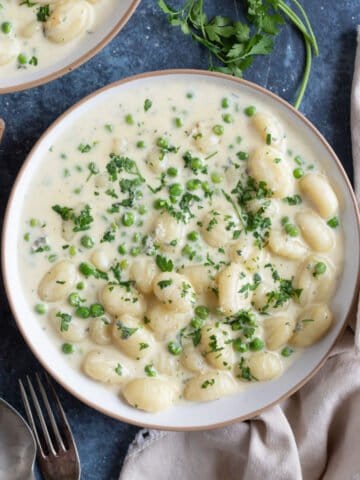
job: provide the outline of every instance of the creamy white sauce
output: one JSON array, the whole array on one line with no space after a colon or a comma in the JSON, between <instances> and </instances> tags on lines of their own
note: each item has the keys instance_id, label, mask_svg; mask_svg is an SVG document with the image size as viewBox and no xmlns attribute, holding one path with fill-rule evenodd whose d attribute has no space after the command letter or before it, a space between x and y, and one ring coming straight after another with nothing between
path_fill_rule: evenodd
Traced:
<instances>
[{"instance_id":1,"label":"creamy white sauce","mask_svg":"<svg viewBox=\"0 0 360 480\"><path fill-rule=\"evenodd\" d=\"M263 340L265 352L267 339L262 324L270 316L285 315L297 330L302 326L296 323L307 304L301 306L295 294L280 307L265 309L264 315L250 303L252 296L265 287L264 294L279 290L280 284L274 275L291 282L294 289L299 270L308 256L313 255L327 266L327 273L312 276L316 282L331 271L332 285L317 303L327 303L342 269L343 249L341 222L337 228L330 228L323 222L333 241L332 249L325 252L314 252L302 235L295 216L299 211L314 211L313 205L299 189L299 180L293 178L293 169L302 168L304 175L316 172L325 173L311 148L289 125L283 125L285 134L281 139L262 135L254 126L254 117L247 116L243 111L252 104L258 112L275 115L281 126L281 117L251 97L242 95L225 88L217 89L205 82L192 83L166 81L163 85L131 90L114 97L86 113L82 120L70 125L45 156L25 198L22 216L24 238L19 238L19 252L23 283L31 305L43 304L48 312L37 317L59 348L66 341L50 319L53 313L61 312L72 316L72 322L80 322L66 298L48 304L39 299L38 286L45 273L62 259L70 260L77 268L83 262L90 264L93 251L101 251L110 266L122 264L121 281L131 280L130 267L139 258L154 260L153 252L173 262L174 272L192 265L206 265L206 276L212 278L211 288L218 290L218 275L231 261L229 252L235 242L245 237L252 245L255 239L251 231L246 233L233 206L223 194L229 195L239 211L244 213L233 190L242 176L247 181L250 162L258 148L270 146L276 148L284 169L289 169L291 198L300 195L301 203L292 206L281 198L261 199L256 211L264 202L268 202L261 219L271 218L271 227L260 230L265 236L259 251L260 261L251 259L245 266L240 262L248 277L234 292L243 308L252 310L258 326L252 337ZM175 383L180 399L187 380L197 375L182 366L182 355L171 355L168 350L169 341L179 342L179 328L162 335L143 323L141 328L155 337L154 347L144 359L131 359L115 345L96 345L89 335L81 342L72 342L73 353L64 356L64 361L71 361L75 368L83 368L84 355L91 350L107 351L128 375L123 381L146 377L145 366L153 365L157 373L155 378L165 378ZM200 197L189 206L194 217L186 223L179 221L175 237L167 238L167 243L177 239L178 245L154 249L154 236L163 234L158 215L163 211L154 208L154 199L162 199L182 214L187 213L178 203L186 192ZM131 208L119 206L119 212L109 213L111 206L129 197L127 193L120 193L119 180L123 178L134 180L138 175L118 172L117 181L111 181L107 169L111 153L134 160L144 181L137 189L141 192ZM89 230L75 233L71 222L70 235L65 241L61 217L51 208L55 205L77 209L77 214L88 204L91 208L92 222ZM276 255L268 248L266 231L277 229L286 240L297 240L306 252L301 258L291 259ZM228 213L230 240L220 237L220 247L208 245L204 216L211 211L210 220L222 209ZM194 318L193 307L205 304L211 312L204 325L213 325L220 331L225 317L218 313L219 299L212 291L197 296L188 318ZM79 271L77 282L84 282L84 290L70 289L79 293L85 307L101 301L99 292L107 282L92 276L85 278ZM238 367L242 357L245 368L253 351L242 352L233 351L233 363L220 367L232 373L235 389L242 389L252 384L238 374L247 373ZM182 339L184 348L194 349L204 361L206 371L215 372L214 365L207 363L208 353L200 346L193 347L191 334L195 329L187 326ZM301 346L295 347L291 356L285 357L280 353L289 343L288 339L274 353L282 371L303 352ZM165 152L156 172L151 164L159 158L159 138L166 139L168 147L176 147L175 152ZM183 157L188 150L193 158L200 158L204 173L190 169ZM187 190L187 181L196 179L207 183L207 199L204 189ZM153 293L143 295L147 305L145 314L138 322L147 321L147 313L157 301ZM169 188L175 183L180 184L183 192L170 203ZM288 223L298 229L298 236L292 237L286 234L283 217L288 217ZM226 340L242 337L243 343L251 342L238 330L231 330ZM130 212L135 218L133 226L123 226L122 215ZM94 241L94 247L89 249L82 247L81 238L88 234ZM187 235L195 230L199 235L196 241L188 240ZM81 319L82 325L88 330L93 319ZM91 175L88 167L92 162L99 173ZM111 270L104 266L110 281L116 281ZM178 170L174 178L168 174L169 166ZM156 194L149 190L161 186L161 172L164 185ZM102 316L112 323L118 320L106 313ZM151 100L151 107L144 111L145 99ZM46 250L35 253L31 251L45 245ZM120 254L118 248L122 244L127 253ZM209 391L213 386L210 381L203 389ZM111 241L102 241L108 231ZM117 393L121 387L109 385ZM174 305L165 304L171 313ZM230 341L224 349L233 348Z\"/></svg>"},{"instance_id":2,"label":"creamy white sauce","mask_svg":"<svg viewBox=\"0 0 360 480\"><path fill-rule=\"evenodd\" d=\"M115 0L58 0L34 2L29 0L28 4L20 0L1 0L0 5L0 78L25 76L38 69L44 69L59 62L75 49L79 43L83 41L84 37L91 35L100 28L105 19L116 4Z\"/></svg>"}]
</instances>

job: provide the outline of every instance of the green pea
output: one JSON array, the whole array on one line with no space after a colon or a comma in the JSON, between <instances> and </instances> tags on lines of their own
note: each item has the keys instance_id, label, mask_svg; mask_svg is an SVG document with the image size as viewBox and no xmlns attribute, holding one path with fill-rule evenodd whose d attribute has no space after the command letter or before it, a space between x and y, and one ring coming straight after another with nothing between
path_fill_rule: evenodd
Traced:
<instances>
[{"instance_id":1,"label":"green pea","mask_svg":"<svg viewBox=\"0 0 360 480\"><path fill-rule=\"evenodd\" d=\"M264 343L261 339L257 337L258 338L254 338L249 344L250 350L255 351L259 351L263 349L264 347Z\"/></svg>"},{"instance_id":2,"label":"green pea","mask_svg":"<svg viewBox=\"0 0 360 480\"><path fill-rule=\"evenodd\" d=\"M104 315L105 311L103 306L101 304L97 303L90 305L90 316L95 318Z\"/></svg>"},{"instance_id":3,"label":"green pea","mask_svg":"<svg viewBox=\"0 0 360 480\"><path fill-rule=\"evenodd\" d=\"M208 318L209 312L208 308L205 306L200 305L195 308L195 313L200 319L204 320Z\"/></svg>"},{"instance_id":4,"label":"green pea","mask_svg":"<svg viewBox=\"0 0 360 480\"><path fill-rule=\"evenodd\" d=\"M177 183L174 183L176 184L172 184L169 188L169 191L170 195L175 197L180 196L183 192L183 188L181 184Z\"/></svg>"},{"instance_id":5,"label":"green pea","mask_svg":"<svg viewBox=\"0 0 360 480\"><path fill-rule=\"evenodd\" d=\"M36 314L37 313L41 315L45 314L47 312L47 308L46 305L42 304L36 304L35 307Z\"/></svg>"},{"instance_id":6,"label":"green pea","mask_svg":"<svg viewBox=\"0 0 360 480\"><path fill-rule=\"evenodd\" d=\"M144 370L146 375L150 377L154 377L158 374L157 373L153 365L151 364L149 364L145 366Z\"/></svg>"},{"instance_id":7,"label":"green pea","mask_svg":"<svg viewBox=\"0 0 360 480\"><path fill-rule=\"evenodd\" d=\"M141 252L141 251L140 247L132 247L130 250L130 255L136 257L134 256L138 256Z\"/></svg>"},{"instance_id":8,"label":"green pea","mask_svg":"<svg viewBox=\"0 0 360 480\"><path fill-rule=\"evenodd\" d=\"M204 192L210 192L211 190L209 183L206 181L201 183L201 187Z\"/></svg>"},{"instance_id":9,"label":"green pea","mask_svg":"<svg viewBox=\"0 0 360 480\"><path fill-rule=\"evenodd\" d=\"M291 347L285 346L287 347L285 347L281 350L281 354L283 357L287 357L291 356L294 351Z\"/></svg>"},{"instance_id":10,"label":"green pea","mask_svg":"<svg viewBox=\"0 0 360 480\"><path fill-rule=\"evenodd\" d=\"M28 242L30 239L30 234L28 231L26 234L25 232L23 239L24 237L24 240Z\"/></svg>"},{"instance_id":11,"label":"green pea","mask_svg":"<svg viewBox=\"0 0 360 480\"><path fill-rule=\"evenodd\" d=\"M68 343L64 343L61 348L63 353L66 354L72 354L74 352L74 348L72 344Z\"/></svg>"},{"instance_id":12,"label":"green pea","mask_svg":"<svg viewBox=\"0 0 360 480\"><path fill-rule=\"evenodd\" d=\"M121 270L125 270L128 266L129 265L127 260L121 260L120 265Z\"/></svg>"},{"instance_id":13,"label":"green pea","mask_svg":"<svg viewBox=\"0 0 360 480\"><path fill-rule=\"evenodd\" d=\"M332 228L334 228L338 227L340 222L339 221L338 216L337 218L336 216L332 218L327 221L327 225Z\"/></svg>"},{"instance_id":14,"label":"green pea","mask_svg":"<svg viewBox=\"0 0 360 480\"><path fill-rule=\"evenodd\" d=\"M4 34L9 34L11 32L12 26L10 22L8 21L6 21L1 24L1 29Z\"/></svg>"},{"instance_id":15,"label":"green pea","mask_svg":"<svg viewBox=\"0 0 360 480\"><path fill-rule=\"evenodd\" d=\"M134 120L132 115L131 114L127 114L125 117L125 121L128 125L132 125L134 124Z\"/></svg>"},{"instance_id":16,"label":"green pea","mask_svg":"<svg viewBox=\"0 0 360 480\"><path fill-rule=\"evenodd\" d=\"M146 146L144 141L143 140L139 140L136 144L136 147L140 149L144 149L145 147Z\"/></svg>"},{"instance_id":17,"label":"green pea","mask_svg":"<svg viewBox=\"0 0 360 480\"><path fill-rule=\"evenodd\" d=\"M138 207L138 211L140 215L143 215L147 213L147 207L146 209L145 205L141 205Z\"/></svg>"},{"instance_id":18,"label":"green pea","mask_svg":"<svg viewBox=\"0 0 360 480\"><path fill-rule=\"evenodd\" d=\"M81 281L77 283L76 288L81 291L82 289L83 291L85 287L85 283Z\"/></svg>"},{"instance_id":19,"label":"green pea","mask_svg":"<svg viewBox=\"0 0 360 480\"><path fill-rule=\"evenodd\" d=\"M95 243L93 239L88 235L85 235L81 237L80 242L83 247L89 249L93 247Z\"/></svg>"},{"instance_id":20,"label":"green pea","mask_svg":"<svg viewBox=\"0 0 360 480\"><path fill-rule=\"evenodd\" d=\"M235 351L243 353L247 351L248 350L248 346L247 344L243 342L241 338L237 338L233 340L233 347Z\"/></svg>"},{"instance_id":21,"label":"green pea","mask_svg":"<svg viewBox=\"0 0 360 480\"><path fill-rule=\"evenodd\" d=\"M181 118L180 117L176 117L178 118L175 118L175 125L178 129L179 128L183 126L183 122Z\"/></svg>"},{"instance_id":22,"label":"green pea","mask_svg":"<svg viewBox=\"0 0 360 480\"><path fill-rule=\"evenodd\" d=\"M248 153L244 151L241 151L237 152L237 156L240 160L244 161L248 160L249 156L249 153Z\"/></svg>"},{"instance_id":23,"label":"green pea","mask_svg":"<svg viewBox=\"0 0 360 480\"><path fill-rule=\"evenodd\" d=\"M37 220L33 218L31 218L29 224L30 222L30 226L34 228L35 227L38 225L38 220Z\"/></svg>"},{"instance_id":24,"label":"green pea","mask_svg":"<svg viewBox=\"0 0 360 480\"><path fill-rule=\"evenodd\" d=\"M221 175L220 174L216 172L212 172L211 175L211 181L216 184L221 183L222 179Z\"/></svg>"},{"instance_id":25,"label":"green pea","mask_svg":"<svg viewBox=\"0 0 360 480\"><path fill-rule=\"evenodd\" d=\"M246 107L244 111L245 115L249 116L247 117L252 117L256 112L256 107L254 106L250 106Z\"/></svg>"},{"instance_id":26,"label":"green pea","mask_svg":"<svg viewBox=\"0 0 360 480\"><path fill-rule=\"evenodd\" d=\"M127 249L125 244L120 244L122 245L119 245L118 249L118 253L122 255L125 255L127 253Z\"/></svg>"},{"instance_id":27,"label":"green pea","mask_svg":"<svg viewBox=\"0 0 360 480\"><path fill-rule=\"evenodd\" d=\"M192 157L190 161L190 166L192 170L198 170L202 168L203 167L203 163L201 159L197 157Z\"/></svg>"},{"instance_id":28,"label":"green pea","mask_svg":"<svg viewBox=\"0 0 360 480\"><path fill-rule=\"evenodd\" d=\"M27 59L26 55L21 53L22 54L19 54L17 58L18 62L20 65L24 65L27 64Z\"/></svg>"},{"instance_id":29,"label":"green pea","mask_svg":"<svg viewBox=\"0 0 360 480\"><path fill-rule=\"evenodd\" d=\"M76 247L73 245L69 247L69 252L70 256L75 256L77 252Z\"/></svg>"},{"instance_id":30,"label":"green pea","mask_svg":"<svg viewBox=\"0 0 360 480\"><path fill-rule=\"evenodd\" d=\"M174 341L170 341L168 344L168 351L173 355L179 355L181 354L183 350L180 344Z\"/></svg>"},{"instance_id":31,"label":"green pea","mask_svg":"<svg viewBox=\"0 0 360 480\"><path fill-rule=\"evenodd\" d=\"M166 205L166 201L162 199L156 199L154 202L154 208L158 210L159 210L165 207Z\"/></svg>"},{"instance_id":32,"label":"green pea","mask_svg":"<svg viewBox=\"0 0 360 480\"><path fill-rule=\"evenodd\" d=\"M325 273L327 269L327 265L323 262L317 262L314 267L314 271L313 275L316 276L321 275Z\"/></svg>"},{"instance_id":33,"label":"green pea","mask_svg":"<svg viewBox=\"0 0 360 480\"><path fill-rule=\"evenodd\" d=\"M167 139L163 137L159 137L156 142L157 146L161 148L165 148L165 149L169 147L168 141Z\"/></svg>"},{"instance_id":34,"label":"green pea","mask_svg":"<svg viewBox=\"0 0 360 480\"><path fill-rule=\"evenodd\" d=\"M185 245L182 249L181 253L186 256L192 256L193 252L190 246L189 245Z\"/></svg>"},{"instance_id":35,"label":"green pea","mask_svg":"<svg viewBox=\"0 0 360 480\"><path fill-rule=\"evenodd\" d=\"M89 318L90 314L90 309L87 307L83 306L79 306L75 311L75 315L81 318L85 319Z\"/></svg>"},{"instance_id":36,"label":"green pea","mask_svg":"<svg viewBox=\"0 0 360 480\"><path fill-rule=\"evenodd\" d=\"M135 219L133 213L129 212L127 212L123 214L122 219L122 224L125 226L129 227L133 225L135 221Z\"/></svg>"},{"instance_id":37,"label":"green pea","mask_svg":"<svg viewBox=\"0 0 360 480\"><path fill-rule=\"evenodd\" d=\"M198 317L194 317L191 321L190 325L195 329L201 329L204 324L204 320Z\"/></svg>"},{"instance_id":38,"label":"green pea","mask_svg":"<svg viewBox=\"0 0 360 480\"><path fill-rule=\"evenodd\" d=\"M285 227L285 231L289 236L294 237L298 236L299 235L299 231L298 229L294 224L286 223L284 229Z\"/></svg>"},{"instance_id":39,"label":"green pea","mask_svg":"<svg viewBox=\"0 0 360 480\"><path fill-rule=\"evenodd\" d=\"M230 104L229 105L229 100L225 97L224 97L221 102L221 107L224 108L228 108Z\"/></svg>"},{"instance_id":40,"label":"green pea","mask_svg":"<svg viewBox=\"0 0 360 480\"><path fill-rule=\"evenodd\" d=\"M228 124L233 122L233 118L231 114L227 113L225 114L223 114L222 118L225 123L229 123Z\"/></svg>"},{"instance_id":41,"label":"green pea","mask_svg":"<svg viewBox=\"0 0 360 480\"><path fill-rule=\"evenodd\" d=\"M283 216L285 217L282 217L281 221L281 225L285 226L288 222L289 224L289 217L287 216Z\"/></svg>"},{"instance_id":42,"label":"green pea","mask_svg":"<svg viewBox=\"0 0 360 480\"><path fill-rule=\"evenodd\" d=\"M137 243L137 241L138 243L141 237L141 234L138 232L134 233L134 234L132 238L133 242Z\"/></svg>"},{"instance_id":43,"label":"green pea","mask_svg":"<svg viewBox=\"0 0 360 480\"><path fill-rule=\"evenodd\" d=\"M186 184L186 188L191 191L198 189L201 185L201 181L197 179L190 179Z\"/></svg>"},{"instance_id":44,"label":"green pea","mask_svg":"<svg viewBox=\"0 0 360 480\"><path fill-rule=\"evenodd\" d=\"M304 172L302 168L299 167L293 170L293 176L297 179L301 178L304 174Z\"/></svg>"},{"instance_id":45,"label":"green pea","mask_svg":"<svg viewBox=\"0 0 360 480\"><path fill-rule=\"evenodd\" d=\"M189 232L187 236L188 240L193 241L197 241L199 237L199 233L195 231L191 231L193 232Z\"/></svg>"},{"instance_id":46,"label":"green pea","mask_svg":"<svg viewBox=\"0 0 360 480\"><path fill-rule=\"evenodd\" d=\"M69 294L68 301L71 306L76 307L80 306L83 301L77 292L73 292Z\"/></svg>"},{"instance_id":47,"label":"green pea","mask_svg":"<svg viewBox=\"0 0 360 480\"><path fill-rule=\"evenodd\" d=\"M218 125L213 126L212 130L214 134L219 136L223 135L224 131L224 127L222 125L216 124Z\"/></svg>"},{"instance_id":48,"label":"green pea","mask_svg":"<svg viewBox=\"0 0 360 480\"><path fill-rule=\"evenodd\" d=\"M91 265L84 262L83 262L79 265L79 269L81 273L87 277L95 274L95 270Z\"/></svg>"},{"instance_id":49,"label":"green pea","mask_svg":"<svg viewBox=\"0 0 360 480\"><path fill-rule=\"evenodd\" d=\"M169 167L167 170L167 175L171 177L176 177L178 173L178 170L174 167Z\"/></svg>"},{"instance_id":50,"label":"green pea","mask_svg":"<svg viewBox=\"0 0 360 480\"><path fill-rule=\"evenodd\" d=\"M120 267L123 271L124 270L128 267L128 263L126 259L125 259L121 261L120 263Z\"/></svg>"}]
</instances>

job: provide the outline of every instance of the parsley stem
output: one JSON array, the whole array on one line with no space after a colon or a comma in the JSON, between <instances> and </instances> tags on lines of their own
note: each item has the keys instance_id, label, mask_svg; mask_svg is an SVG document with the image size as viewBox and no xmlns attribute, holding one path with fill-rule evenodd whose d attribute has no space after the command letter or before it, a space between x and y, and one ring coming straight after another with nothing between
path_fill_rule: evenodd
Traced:
<instances>
[{"instance_id":1,"label":"parsley stem","mask_svg":"<svg viewBox=\"0 0 360 480\"><path fill-rule=\"evenodd\" d=\"M227 201L231 204L242 225L245 228L246 225L241 213L233 200L230 195L226 193L223 189L221 189L222 193Z\"/></svg>"},{"instance_id":2,"label":"parsley stem","mask_svg":"<svg viewBox=\"0 0 360 480\"><path fill-rule=\"evenodd\" d=\"M306 54L306 61L304 73L299 92L298 92L294 105L295 109L299 109L301 103L308 83L311 69L312 59L312 52L310 43L307 41L305 42Z\"/></svg>"},{"instance_id":3,"label":"parsley stem","mask_svg":"<svg viewBox=\"0 0 360 480\"><path fill-rule=\"evenodd\" d=\"M304 9L298 0L292 0L292 2L296 5L298 9L301 13L303 17L310 36L312 40L311 44L314 50L315 56L319 56L319 50L316 38L312 28L311 24L307 15Z\"/></svg>"}]
</instances>

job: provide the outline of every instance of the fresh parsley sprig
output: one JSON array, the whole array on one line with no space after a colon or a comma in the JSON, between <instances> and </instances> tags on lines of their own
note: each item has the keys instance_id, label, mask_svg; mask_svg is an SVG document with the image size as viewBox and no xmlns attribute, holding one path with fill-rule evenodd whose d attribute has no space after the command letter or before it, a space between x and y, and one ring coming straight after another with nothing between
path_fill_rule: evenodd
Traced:
<instances>
[{"instance_id":1,"label":"fresh parsley sprig","mask_svg":"<svg viewBox=\"0 0 360 480\"><path fill-rule=\"evenodd\" d=\"M306 60L303 76L294 105L299 108L309 80L313 54L318 55L318 45L308 17L299 0L290 0L295 7L298 13L283 0L243 0L246 17L246 22L233 21L229 18L218 15L209 20L204 10L204 0L186 0L182 7L178 10L173 9L165 0L158 0L159 7L166 14L171 25L180 27L183 33L192 37L196 41L208 49L210 56L209 70L219 71L239 77L243 77L243 72L252 65L254 58L259 55L268 55L273 51L274 39L286 21L291 23L301 32L305 44Z\"/></svg>"}]
</instances>

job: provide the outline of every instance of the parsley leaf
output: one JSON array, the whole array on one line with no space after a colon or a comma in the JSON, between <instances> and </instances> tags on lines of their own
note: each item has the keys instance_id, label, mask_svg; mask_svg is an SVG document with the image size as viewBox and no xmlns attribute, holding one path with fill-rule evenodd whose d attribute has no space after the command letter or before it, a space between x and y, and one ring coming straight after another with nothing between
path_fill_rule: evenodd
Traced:
<instances>
[{"instance_id":1,"label":"parsley leaf","mask_svg":"<svg viewBox=\"0 0 360 480\"><path fill-rule=\"evenodd\" d=\"M172 260L160 255L156 255L156 259L155 257L156 263L157 265L162 272L172 272L173 270L173 264Z\"/></svg>"}]
</instances>

